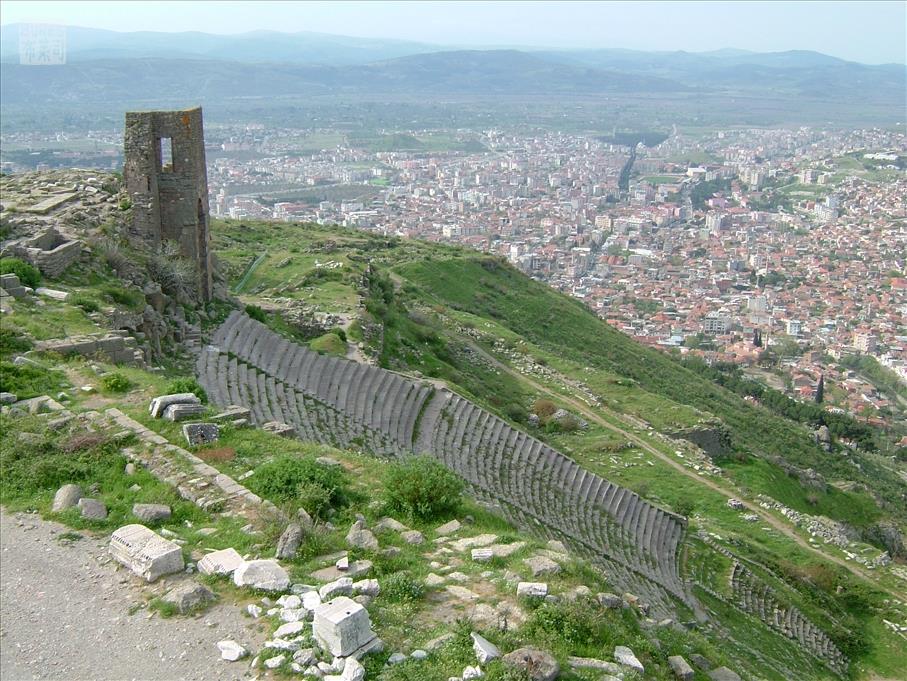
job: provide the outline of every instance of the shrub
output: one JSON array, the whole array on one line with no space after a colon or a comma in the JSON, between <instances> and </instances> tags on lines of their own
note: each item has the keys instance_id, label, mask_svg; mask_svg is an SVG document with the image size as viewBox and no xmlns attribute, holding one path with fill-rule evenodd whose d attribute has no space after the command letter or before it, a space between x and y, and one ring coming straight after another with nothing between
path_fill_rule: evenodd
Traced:
<instances>
[{"instance_id":1,"label":"shrub","mask_svg":"<svg viewBox=\"0 0 907 681\"><path fill-rule=\"evenodd\" d=\"M572 647L583 645L596 640L607 627L607 622L601 610L597 608L591 608L582 601L551 603L543 602L534 610L530 619L527 623L527 633L531 636L549 640L553 639L565 642Z\"/></svg>"},{"instance_id":2,"label":"shrub","mask_svg":"<svg viewBox=\"0 0 907 681\"><path fill-rule=\"evenodd\" d=\"M193 393L204 404L208 404L208 397L204 388L198 383L196 379L188 377L172 380L167 387L168 394L183 393Z\"/></svg>"},{"instance_id":3,"label":"shrub","mask_svg":"<svg viewBox=\"0 0 907 681\"><path fill-rule=\"evenodd\" d=\"M21 331L12 328L8 328L8 325L0 325L0 355L10 354L16 352L25 352L32 348L32 342Z\"/></svg>"},{"instance_id":4,"label":"shrub","mask_svg":"<svg viewBox=\"0 0 907 681\"><path fill-rule=\"evenodd\" d=\"M0 362L0 391L16 394L19 400L46 394L52 394L65 384L66 377L61 371L27 364L18 366L10 362Z\"/></svg>"},{"instance_id":5,"label":"shrub","mask_svg":"<svg viewBox=\"0 0 907 681\"><path fill-rule=\"evenodd\" d=\"M557 407L552 401L545 399L539 399L534 402L532 406L532 412L538 416L542 420L549 418L557 411Z\"/></svg>"},{"instance_id":6,"label":"shrub","mask_svg":"<svg viewBox=\"0 0 907 681\"><path fill-rule=\"evenodd\" d=\"M265 311L260 307L256 305L250 304L245 305L245 311L247 315L253 319L262 323L266 323L267 319L267 315Z\"/></svg>"},{"instance_id":7,"label":"shrub","mask_svg":"<svg viewBox=\"0 0 907 681\"><path fill-rule=\"evenodd\" d=\"M160 285L163 292L180 301L195 301L197 294L197 276L194 264L180 255L179 247L172 242L167 242L147 260L146 266L149 277Z\"/></svg>"},{"instance_id":8,"label":"shrub","mask_svg":"<svg viewBox=\"0 0 907 681\"><path fill-rule=\"evenodd\" d=\"M0 274L15 274L23 285L33 288L37 288L41 280L41 273L37 268L30 264L17 258L9 257L4 258L0 258Z\"/></svg>"},{"instance_id":9,"label":"shrub","mask_svg":"<svg viewBox=\"0 0 907 681\"><path fill-rule=\"evenodd\" d=\"M92 297L82 293L78 293L69 297L69 302L78 307L87 313L98 312L101 308L100 303Z\"/></svg>"},{"instance_id":10,"label":"shrub","mask_svg":"<svg viewBox=\"0 0 907 681\"><path fill-rule=\"evenodd\" d=\"M401 571L390 574L381 581L381 594L387 601L397 603L409 603L414 602L422 598L425 592L424 585L413 577L408 571Z\"/></svg>"},{"instance_id":11,"label":"shrub","mask_svg":"<svg viewBox=\"0 0 907 681\"><path fill-rule=\"evenodd\" d=\"M133 385L131 381L124 375L118 372L111 372L101 377L101 383L104 390L111 393L122 393L128 391Z\"/></svg>"},{"instance_id":12,"label":"shrub","mask_svg":"<svg viewBox=\"0 0 907 681\"><path fill-rule=\"evenodd\" d=\"M328 354L342 357L346 355L347 347L346 342L340 338L335 332L330 332L314 339L309 343L309 347L313 350L322 354Z\"/></svg>"},{"instance_id":13,"label":"shrub","mask_svg":"<svg viewBox=\"0 0 907 681\"><path fill-rule=\"evenodd\" d=\"M388 468L383 494L385 502L390 512L398 512L413 517L428 519L454 513L460 505L464 484L458 476L436 460L426 455L409 458L392 464Z\"/></svg>"},{"instance_id":14,"label":"shrub","mask_svg":"<svg viewBox=\"0 0 907 681\"><path fill-rule=\"evenodd\" d=\"M683 498L672 504L672 506L674 511L678 514L687 517L691 516L695 510L695 502L688 498Z\"/></svg>"},{"instance_id":15,"label":"shrub","mask_svg":"<svg viewBox=\"0 0 907 681\"><path fill-rule=\"evenodd\" d=\"M297 498L298 506L306 510L310 515L318 517L324 517L331 506L332 493L330 489L318 482L301 482L297 488Z\"/></svg>"},{"instance_id":16,"label":"shrub","mask_svg":"<svg viewBox=\"0 0 907 681\"><path fill-rule=\"evenodd\" d=\"M276 503L292 502L306 509L309 513L323 517L328 508L342 506L348 503L348 481L345 473L339 466L326 466L318 463L313 459L284 454L258 467L254 474L247 479L248 485L255 493ZM310 509L303 504L302 500L311 503L320 503L319 509Z\"/></svg>"},{"instance_id":17,"label":"shrub","mask_svg":"<svg viewBox=\"0 0 907 681\"><path fill-rule=\"evenodd\" d=\"M137 309L144 306L144 295L139 291L132 289L127 289L113 284L109 284L102 287L101 291L105 298L114 303L122 305L133 309Z\"/></svg>"}]
</instances>

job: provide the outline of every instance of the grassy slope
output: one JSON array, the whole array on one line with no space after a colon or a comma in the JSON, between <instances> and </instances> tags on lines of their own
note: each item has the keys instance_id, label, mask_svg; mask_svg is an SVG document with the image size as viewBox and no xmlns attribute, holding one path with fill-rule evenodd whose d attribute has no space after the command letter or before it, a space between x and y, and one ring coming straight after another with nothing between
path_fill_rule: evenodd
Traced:
<instances>
[{"instance_id":1,"label":"grassy slope","mask_svg":"<svg viewBox=\"0 0 907 681\"><path fill-rule=\"evenodd\" d=\"M833 461L813 446L806 429L745 402L680 365L667 355L642 347L604 324L581 304L519 274L499 261L458 248L385 238L349 230L301 225L282 230L280 248L301 258L317 253L320 258L344 261L349 270L346 285L363 293L362 278L368 264L390 276L395 292L382 319L384 332L380 345L371 344L385 366L440 377L512 421L521 422L520 413L508 413L515 402L527 405L538 395L522 381L487 366L467 351L470 344L479 346L506 363L510 362L493 344L491 338L587 385L615 413L639 417L663 432L720 418L731 428L737 450L759 454L783 453L797 465L815 467L829 478L859 479L859 473L849 464ZM732 541L736 551L751 558L770 557L773 568L785 560L790 574L809 574L825 564L771 529L741 520L740 514L727 508L724 497L674 473L637 449L622 450L613 432L594 427L583 433L556 435L538 434L587 466L670 507L685 499L695 499L694 527L703 527ZM880 514L867 493L831 490L810 501L807 490L770 463L755 457L746 462L725 462L725 473L753 494L765 493L800 511L828 514L861 526ZM898 642L879 625L876 618L847 619L872 633L872 649L854 667L897 678ZM776 585L814 619L827 625L840 618L826 615L826 597L799 583L793 588L775 579ZM254 223L239 231L231 224L217 236L229 244L234 236L258 242L276 240L271 225ZM754 642L748 653L741 645L739 655L758 657L761 647L740 626L733 634ZM635 428L637 434L664 452L666 444ZM266 268L255 275L273 283L277 271ZM315 284L311 291L316 299L334 294ZM839 574L836 583L851 588L851 577ZM784 658L783 645L773 642L770 647ZM733 616L726 612L718 617L726 627ZM808 667L800 667L804 678L816 678ZM312 271L309 265L297 273L302 278ZM376 322L375 315L365 314L364 321ZM839 550L826 546L824 550L840 556ZM785 581L797 582L789 573Z\"/></svg>"},{"instance_id":2,"label":"grassy slope","mask_svg":"<svg viewBox=\"0 0 907 681\"><path fill-rule=\"evenodd\" d=\"M497 259L474 257L414 261L397 267L395 271L420 288L425 297L436 302L492 319L541 348L578 364L632 379L641 390L719 417L731 430L736 449L758 455L781 454L787 461L802 467L814 467L829 478L867 479L847 459L828 457L812 444L805 429L762 409L751 406L738 397L693 373L663 353L643 347L611 328L588 311L583 305L523 276ZM860 526L879 516L870 499L860 494L847 494L820 510ZM898 491L903 496L903 486L888 471L872 470L872 482L887 481L893 507L904 509L898 502Z\"/></svg>"}]
</instances>

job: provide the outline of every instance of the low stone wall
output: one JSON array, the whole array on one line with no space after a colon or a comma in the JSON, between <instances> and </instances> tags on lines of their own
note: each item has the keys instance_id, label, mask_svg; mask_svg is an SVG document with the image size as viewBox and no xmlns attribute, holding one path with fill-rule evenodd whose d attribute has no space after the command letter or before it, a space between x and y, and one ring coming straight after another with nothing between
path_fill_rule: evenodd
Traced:
<instances>
[{"instance_id":1,"label":"low stone wall","mask_svg":"<svg viewBox=\"0 0 907 681\"><path fill-rule=\"evenodd\" d=\"M101 357L113 363L140 366L145 364L144 353L137 347L135 338L130 337L124 332L109 332L111 333L40 341L35 346L37 350L54 352L64 356Z\"/></svg>"},{"instance_id":2,"label":"low stone wall","mask_svg":"<svg viewBox=\"0 0 907 681\"><path fill-rule=\"evenodd\" d=\"M4 255L8 254L26 261L34 265L45 275L52 278L60 276L68 267L80 258L82 246L82 241L68 239L54 229L50 228L33 237L10 242L4 249Z\"/></svg>"}]
</instances>

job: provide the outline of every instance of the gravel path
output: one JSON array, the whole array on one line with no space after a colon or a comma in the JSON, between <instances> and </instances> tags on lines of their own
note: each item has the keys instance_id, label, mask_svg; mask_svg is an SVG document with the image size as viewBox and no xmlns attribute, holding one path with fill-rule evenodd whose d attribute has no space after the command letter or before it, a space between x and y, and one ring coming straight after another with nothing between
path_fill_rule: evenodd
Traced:
<instances>
[{"instance_id":1,"label":"gravel path","mask_svg":"<svg viewBox=\"0 0 907 681\"><path fill-rule=\"evenodd\" d=\"M41 520L38 515L12 514L0 510L0 677L5 681L48 679L67 681L155 681L250 678L248 660L232 663L221 661L216 642L230 637L254 651L265 639L235 605L219 605L194 618L172 618L165 620L143 608L130 615L130 610L145 602L150 589L161 593L163 579L150 588L108 559L106 538L88 536L73 542L59 537L68 529L59 524Z\"/></svg>"}]
</instances>

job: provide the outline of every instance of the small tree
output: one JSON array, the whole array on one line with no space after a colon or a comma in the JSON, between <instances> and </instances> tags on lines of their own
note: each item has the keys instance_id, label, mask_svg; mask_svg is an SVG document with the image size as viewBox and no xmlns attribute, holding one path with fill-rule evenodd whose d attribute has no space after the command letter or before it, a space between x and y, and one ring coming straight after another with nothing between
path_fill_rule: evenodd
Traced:
<instances>
[{"instance_id":1,"label":"small tree","mask_svg":"<svg viewBox=\"0 0 907 681\"><path fill-rule=\"evenodd\" d=\"M817 387L815 395L815 400L817 404L821 404L824 399L824 375L820 375L820 378Z\"/></svg>"}]
</instances>

